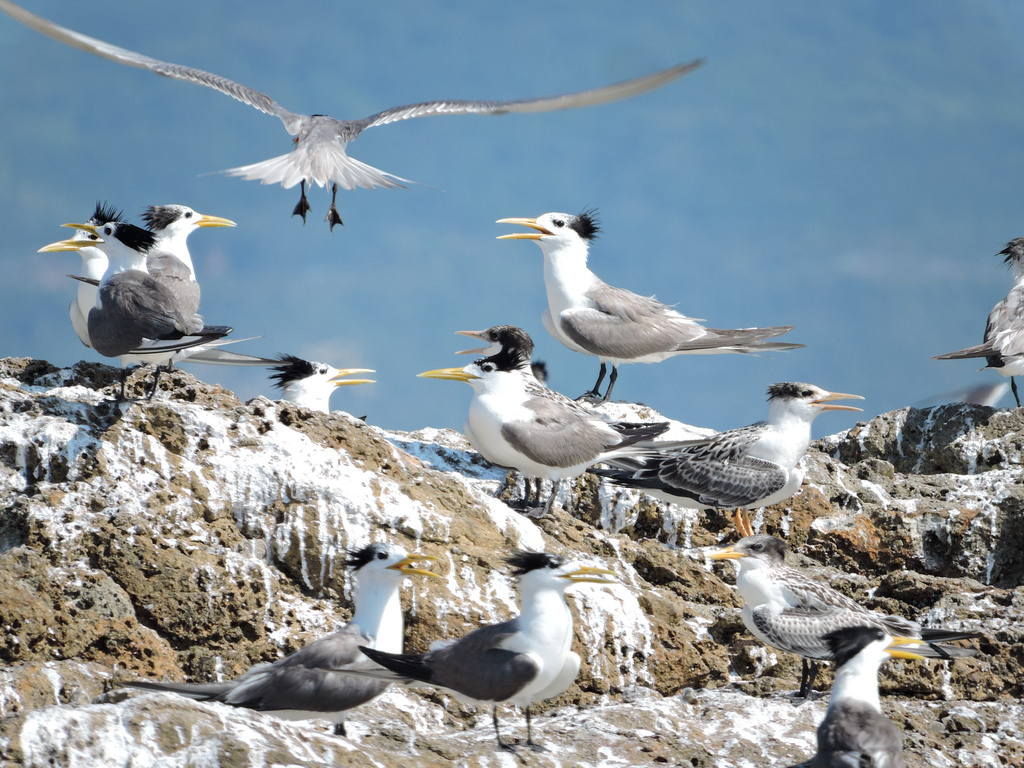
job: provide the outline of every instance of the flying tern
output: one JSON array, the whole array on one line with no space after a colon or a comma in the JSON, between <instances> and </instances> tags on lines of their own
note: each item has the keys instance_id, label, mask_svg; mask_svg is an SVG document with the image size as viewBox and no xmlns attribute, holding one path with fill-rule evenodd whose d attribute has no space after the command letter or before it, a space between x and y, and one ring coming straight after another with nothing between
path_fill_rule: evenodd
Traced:
<instances>
[{"instance_id":1,"label":"flying tern","mask_svg":"<svg viewBox=\"0 0 1024 768\"><path fill-rule=\"evenodd\" d=\"M986 368L994 369L1003 376L1010 378L1011 387L1017 406L1021 405L1014 376L1024 374L1024 237L1011 240L999 254L1005 256L1004 263L1010 266L1013 274L1014 284L1006 297L995 305L988 316L982 344L937 356L932 359L986 358Z\"/></svg>"},{"instance_id":2,"label":"flying tern","mask_svg":"<svg viewBox=\"0 0 1024 768\"><path fill-rule=\"evenodd\" d=\"M364 373L374 373L372 369L355 368L339 369L324 363L306 360L293 355L281 355L270 376L274 381L274 385L282 390L282 399L287 400L314 410L329 412L329 397L339 386L374 383L374 380L346 378L353 375Z\"/></svg>"},{"instance_id":3,"label":"flying tern","mask_svg":"<svg viewBox=\"0 0 1024 768\"><path fill-rule=\"evenodd\" d=\"M499 747L508 749L514 746L502 740L498 725L497 704L510 704L525 708L528 746L540 748L532 739L530 707L532 703L554 697L568 689L576 679L580 668L580 656L571 650L573 635L572 616L565 598L565 589L574 584L584 582L607 584L616 583L614 571L566 560L560 556L534 552L517 552L507 559L518 581L521 604L521 613L509 621L477 628L458 640L438 644L424 654L396 654L379 649L363 648L365 654L387 670L383 671L360 670L359 674L373 676L410 685L423 684L446 690L462 701L493 704L492 719Z\"/></svg>"},{"instance_id":4,"label":"flying tern","mask_svg":"<svg viewBox=\"0 0 1024 768\"><path fill-rule=\"evenodd\" d=\"M723 330L703 327L696 318L687 317L652 297L646 297L606 283L587 267L589 245L600 231L594 210L575 215L550 212L536 218L504 218L496 222L523 225L536 231L503 235L497 239L524 239L536 241L543 253L544 263L543 271L548 305L541 317L546 329L568 349L600 358L600 369L597 381L585 397L609 399L618 375L618 366L625 363L654 363L681 354L753 353L801 348L802 344L765 341L793 330L791 326ZM612 367L608 387L602 398L599 392L609 363Z\"/></svg>"},{"instance_id":5,"label":"flying tern","mask_svg":"<svg viewBox=\"0 0 1024 768\"><path fill-rule=\"evenodd\" d=\"M494 355L476 360L463 368L437 369L418 374L423 377L470 383L474 391L463 432L471 444L488 461L501 467L517 469L526 477L547 479L555 482L544 511L550 511L561 480L577 476L592 465L631 451L634 443L653 438L667 430L668 422L652 423L608 422L592 414L579 404L541 384L529 368L533 342L523 331L518 342L510 344Z\"/></svg>"},{"instance_id":6,"label":"flying tern","mask_svg":"<svg viewBox=\"0 0 1024 768\"><path fill-rule=\"evenodd\" d=\"M234 706L260 710L286 720L322 719L334 722L336 735L345 735L344 723L350 709L371 701L389 685L388 681L345 674L345 670L376 667L361 653L360 646L392 653L400 653L403 646L403 619L399 592L405 577L415 575L440 578L439 574L415 566L418 561L438 561L436 557L417 552L408 555L401 546L377 543L350 552L347 562L356 578L353 617L344 627L277 661L254 666L239 678L224 682L194 683L123 682L128 687L181 694L197 700L222 702Z\"/></svg>"},{"instance_id":7,"label":"flying tern","mask_svg":"<svg viewBox=\"0 0 1024 768\"><path fill-rule=\"evenodd\" d=\"M760 641L771 647L801 656L803 660L800 695L806 697L812 689L817 670L817 660L834 660L826 636L835 630L864 625L878 628L889 634L922 641L914 651L924 656L947 659L975 655L977 650L946 645L950 641L979 637L979 633L939 628L925 628L915 621L870 610L848 597L784 564L786 545L781 539L765 535L756 535L748 528L740 528L744 537L734 544L711 552L708 556L714 560L731 559L737 563L736 586L745 604L742 610L742 619L748 630Z\"/></svg>"},{"instance_id":8,"label":"flying tern","mask_svg":"<svg viewBox=\"0 0 1024 768\"><path fill-rule=\"evenodd\" d=\"M903 738L899 728L881 713L878 685L878 673L882 662L890 658L923 659L914 650L917 646L912 642L908 644L904 638L894 638L876 627L856 626L829 632L825 638L837 667L831 695L825 716L817 731L817 754L799 768L856 768L862 766L874 768L905 768L902 752Z\"/></svg>"},{"instance_id":9,"label":"flying tern","mask_svg":"<svg viewBox=\"0 0 1024 768\"><path fill-rule=\"evenodd\" d=\"M293 140L294 147L290 153L252 164L229 169L226 173L266 184L280 183L286 190L300 183L301 197L292 214L305 217L310 208L305 193L307 184L332 188L332 202L326 218L331 227L342 222L335 205L337 190L374 187L397 188L411 181L357 161L346 153L346 146L366 129L408 119L438 115L471 114L530 113L591 106L635 96L664 85L698 68L704 61L699 59L619 83L589 90L546 97L500 101L434 100L390 108L359 120L339 120L323 114L303 115L287 110L266 94L216 74L187 66L160 61L63 27L33 14L8 0L0 0L0 8L23 24L62 43L121 64L149 70L157 74L211 88L269 115L278 117Z\"/></svg>"},{"instance_id":10,"label":"flying tern","mask_svg":"<svg viewBox=\"0 0 1024 768\"><path fill-rule=\"evenodd\" d=\"M799 490L805 473L799 464L810 443L812 422L820 414L828 410L860 411L856 407L834 403L841 399L864 399L857 395L827 391L814 385L802 383L777 383L768 388L769 420L694 440L653 442L636 448L629 456L607 459L612 468L595 468L590 471L619 484L634 487L665 501L696 509L722 508L735 509L767 506L787 499Z\"/></svg>"}]
</instances>

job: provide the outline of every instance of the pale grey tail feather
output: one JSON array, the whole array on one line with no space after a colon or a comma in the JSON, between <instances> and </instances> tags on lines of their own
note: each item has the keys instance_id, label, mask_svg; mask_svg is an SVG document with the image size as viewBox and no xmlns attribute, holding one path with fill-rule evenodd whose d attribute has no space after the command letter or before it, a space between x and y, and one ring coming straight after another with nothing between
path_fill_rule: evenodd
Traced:
<instances>
[{"instance_id":1,"label":"pale grey tail feather","mask_svg":"<svg viewBox=\"0 0 1024 768\"><path fill-rule=\"evenodd\" d=\"M117 686L153 691L177 693L193 699L205 701L222 697L234 688L236 682L192 683L185 683L138 681L118 681Z\"/></svg>"},{"instance_id":2,"label":"pale grey tail feather","mask_svg":"<svg viewBox=\"0 0 1024 768\"><path fill-rule=\"evenodd\" d=\"M973 346L949 353L935 356L931 359L964 359L994 356L999 354L993 347L990 341L982 344Z\"/></svg>"}]
</instances>

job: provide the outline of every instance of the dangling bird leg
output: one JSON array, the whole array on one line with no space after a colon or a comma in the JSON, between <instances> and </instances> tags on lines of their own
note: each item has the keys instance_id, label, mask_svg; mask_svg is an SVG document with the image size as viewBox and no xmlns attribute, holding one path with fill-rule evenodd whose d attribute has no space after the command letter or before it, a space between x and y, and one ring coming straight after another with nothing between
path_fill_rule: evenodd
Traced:
<instances>
[{"instance_id":1,"label":"dangling bird leg","mask_svg":"<svg viewBox=\"0 0 1024 768\"><path fill-rule=\"evenodd\" d=\"M332 201L325 220L329 223L331 232L335 225L343 225L343 222L338 212L335 204L337 191L337 183L332 183Z\"/></svg>"},{"instance_id":2,"label":"dangling bird leg","mask_svg":"<svg viewBox=\"0 0 1024 768\"><path fill-rule=\"evenodd\" d=\"M306 216L311 209L305 191L305 180L303 179L300 183L301 196L292 213L293 216L297 215L301 215L304 225L306 221Z\"/></svg>"}]
</instances>

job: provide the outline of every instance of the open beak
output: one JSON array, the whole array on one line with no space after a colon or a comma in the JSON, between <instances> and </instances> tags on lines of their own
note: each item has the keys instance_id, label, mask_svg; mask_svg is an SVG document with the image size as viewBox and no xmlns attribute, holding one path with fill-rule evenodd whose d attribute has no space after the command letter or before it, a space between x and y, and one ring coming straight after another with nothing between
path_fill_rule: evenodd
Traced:
<instances>
[{"instance_id":1,"label":"open beak","mask_svg":"<svg viewBox=\"0 0 1024 768\"><path fill-rule=\"evenodd\" d=\"M519 224L537 230L533 233L516 233L498 236L498 239L521 239L540 240L543 236L552 234L549 230L538 224L535 218L505 218L497 220L497 223Z\"/></svg>"},{"instance_id":2,"label":"open beak","mask_svg":"<svg viewBox=\"0 0 1024 768\"><path fill-rule=\"evenodd\" d=\"M443 578L440 574L424 569L415 567L416 562L420 561L443 562L440 558L431 555L415 552L387 568L398 571L407 576L417 575L438 578Z\"/></svg>"},{"instance_id":3,"label":"open beak","mask_svg":"<svg viewBox=\"0 0 1024 768\"><path fill-rule=\"evenodd\" d=\"M461 330L455 333L483 341L489 341L486 337L486 330L479 331ZM488 346L464 350L458 352L455 354L485 354L489 349L489 344Z\"/></svg>"},{"instance_id":4,"label":"open beak","mask_svg":"<svg viewBox=\"0 0 1024 768\"><path fill-rule=\"evenodd\" d=\"M894 658L898 658L922 660L924 656L904 648L904 646L920 647L925 644L922 640L914 638L894 637L892 643L885 649L888 654Z\"/></svg>"},{"instance_id":5,"label":"open beak","mask_svg":"<svg viewBox=\"0 0 1024 768\"><path fill-rule=\"evenodd\" d=\"M342 377L363 373L372 373L376 371L370 369L353 368L349 369L339 369L338 373L329 380L337 386L351 385L375 383L375 380L365 379L345 379Z\"/></svg>"},{"instance_id":6,"label":"open beak","mask_svg":"<svg viewBox=\"0 0 1024 768\"><path fill-rule=\"evenodd\" d=\"M862 411L862 409L856 407L844 405L837 405L831 404L831 401L843 399L865 399L860 395L832 392L827 396L813 402L813 404L821 406L822 410Z\"/></svg>"},{"instance_id":7,"label":"open beak","mask_svg":"<svg viewBox=\"0 0 1024 768\"><path fill-rule=\"evenodd\" d=\"M444 368L427 371L417 375L419 377L466 382L480 378L474 374L468 372L461 368Z\"/></svg>"}]
</instances>

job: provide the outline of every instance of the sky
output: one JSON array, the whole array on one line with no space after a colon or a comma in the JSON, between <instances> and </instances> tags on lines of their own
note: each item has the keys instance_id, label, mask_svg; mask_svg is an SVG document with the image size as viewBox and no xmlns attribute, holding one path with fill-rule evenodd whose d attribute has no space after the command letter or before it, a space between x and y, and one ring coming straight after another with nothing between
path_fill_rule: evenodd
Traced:
<instances>
[{"instance_id":1,"label":"sky","mask_svg":"<svg viewBox=\"0 0 1024 768\"><path fill-rule=\"evenodd\" d=\"M473 345L453 332L510 322L530 332L555 389L574 397L594 384L598 361L563 348L540 325L545 300L540 249L532 242L495 239L518 228L495 220L597 207L603 231L590 250L590 266L604 281L659 299L718 328L792 324L786 339L808 347L764 356L703 355L621 367L614 397L644 403L677 420L721 430L765 418L765 389L775 381L803 381L865 397L863 414L828 413L815 425L815 436L837 432L865 418L1002 378L976 361L934 361L931 356L980 343L987 314L1012 284L998 251L1024 231L1020 179L1024 179L1024 5L1006 0L807 2L652 0L436 4L318 2L63 3L25 0L26 8L57 23L159 59L206 69L266 92L291 111L355 119L394 105L440 98L502 99L542 96L604 85L703 56L705 66L666 87L630 100L582 110L530 115L431 117L370 129L349 146L351 156L418 183L404 190L340 191L338 205L345 224L331 233L323 221L330 195L316 188L308 223L290 216L299 192L214 173L288 152L291 143L280 122L215 91L109 62L51 40L0 13L0 225L0 356L31 356L62 366L104 359L78 342L67 316L77 256L35 252L70 233L59 224L86 219L99 199L123 208L134 220L150 204L179 203L238 222L237 228L199 230L188 241L203 290L201 312L209 323L234 326L238 351L265 356L286 352L344 367L373 368L378 384L339 389L331 403L386 428L462 427L472 390L463 384L416 378L421 371L469 362L453 352ZM243 398L276 394L262 370L185 365L197 377L227 386Z\"/></svg>"}]
</instances>

